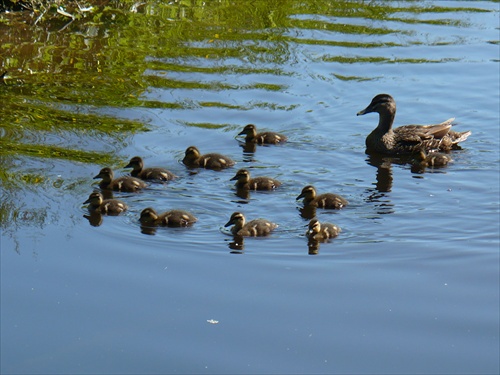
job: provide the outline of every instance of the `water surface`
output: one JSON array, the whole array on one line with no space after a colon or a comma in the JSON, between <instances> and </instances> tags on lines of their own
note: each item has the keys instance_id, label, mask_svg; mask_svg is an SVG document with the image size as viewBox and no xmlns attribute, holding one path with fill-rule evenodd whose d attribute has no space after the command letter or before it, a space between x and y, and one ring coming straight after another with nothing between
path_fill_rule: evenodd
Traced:
<instances>
[{"instance_id":1,"label":"water surface","mask_svg":"<svg viewBox=\"0 0 500 375\"><path fill-rule=\"evenodd\" d=\"M1 105L1 372L6 373L499 373L499 329L499 11L497 2L337 2L330 4L264 1L249 7L242 3L146 3L133 13L129 4L97 10L69 24L62 17L23 23L25 15L3 13L1 69L9 71L0 89ZM365 154L364 139L378 121L376 114L355 117L381 91L393 95L398 105L396 124L440 122L456 116L457 130L473 132L448 167L415 173L410 165L391 158L374 159ZM96 186L92 178L105 165L124 175L124 166L135 154L143 157L147 165L167 167L180 177L175 182L154 185L140 193L114 193L130 205L129 213L90 224L83 203ZM311 254L304 235L308 220L302 217L295 199L306 184L314 184L319 192L334 192L347 198L351 205L340 211L317 210L318 219L339 224L343 233ZM150 206L163 210L182 207L200 218L192 229L159 228L153 235L142 234L137 220L141 209ZM265 217L281 224L269 239L248 239L236 246L223 227L233 211L243 211L248 218ZM194 144L203 152L222 152L238 162L235 168L219 172L203 170L191 174L180 162L186 148ZM250 194L249 200L236 196L230 179L239 167L249 168L254 176L268 175L284 182L279 191ZM288 135L288 143L244 152L235 137L247 123Z\"/></svg>"}]
</instances>

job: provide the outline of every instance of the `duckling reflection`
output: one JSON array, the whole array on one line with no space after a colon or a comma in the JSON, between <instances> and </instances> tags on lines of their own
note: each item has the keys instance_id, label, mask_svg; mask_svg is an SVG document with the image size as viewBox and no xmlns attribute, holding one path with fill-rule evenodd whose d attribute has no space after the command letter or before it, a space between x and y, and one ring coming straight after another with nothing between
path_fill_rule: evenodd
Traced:
<instances>
[{"instance_id":1,"label":"duckling reflection","mask_svg":"<svg viewBox=\"0 0 500 375\"><path fill-rule=\"evenodd\" d=\"M320 246L321 242L313 239L308 239L308 244L307 242L308 250L308 254L311 255L318 255L319 253Z\"/></svg>"},{"instance_id":2,"label":"duckling reflection","mask_svg":"<svg viewBox=\"0 0 500 375\"><path fill-rule=\"evenodd\" d=\"M228 247L231 249L230 253L233 254L243 254L244 246L244 236L234 235L232 241L228 243Z\"/></svg>"},{"instance_id":3,"label":"duckling reflection","mask_svg":"<svg viewBox=\"0 0 500 375\"><path fill-rule=\"evenodd\" d=\"M298 207L299 212L301 217L307 220L309 220L317 216L316 213L316 206L306 205L302 206L304 207Z\"/></svg>"},{"instance_id":4,"label":"duckling reflection","mask_svg":"<svg viewBox=\"0 0 500 375\"><path fill-rule=\"evenodd\" d=\"M101 225L103 221L103 215L98 211L90 211L89 214L84 214L83 217L86 218L91 226L97 227Z\"/></svg>"}]
</instances>

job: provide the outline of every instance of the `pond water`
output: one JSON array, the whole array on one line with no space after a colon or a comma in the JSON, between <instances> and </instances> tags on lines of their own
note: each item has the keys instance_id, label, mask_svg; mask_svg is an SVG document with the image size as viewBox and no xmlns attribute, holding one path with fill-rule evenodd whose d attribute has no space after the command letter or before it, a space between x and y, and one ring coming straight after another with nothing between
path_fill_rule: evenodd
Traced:
<instances>
[{"instance_id":1,"label":"pond water","mask_svg":"<svg viewBox=\"0 0 500 375\"><path fill-rule=\"evenodd\" d=\"M145 2L137 8L133 2L95 9L72 22L60 14L41 19L21 13L1 14L1 69L8 72L0 88L1 108L1 372L6 374L53 373L468 373L499 373L499 90L499 3L495 1L265 2ZM365 152L365 137L377 125L378 115L355 116L377 93L390 93L399 105L395 124L436 123L456 116L456 130L473 132L446 168L418 171L397 159L369 157ZM131 207L125 214L89 223L84 202L97 185L92 178L103 166L111 166L118 176L130 172L122 167L135 155L143 156L146 166L164 166L180 177L166 184L154 184L140 193L114 193ZM302 216L296 197L310 183L320 192L334 192L348 198L350 205L339 211L317 209L317 217L342 227L340 237L309 250L304 234L308 220ZM162 211L173 208L189 209L199 220L192 228L158 228L153 234L142 234L138 219L141 209L150 206ZM269 238L248 238L236 244L223 226L234 211L244 212L248 219L264 217L280 225ZM231 170L189 172L180 161L186 148L195 144L203 153L219 151L238 162ZM237 196L230 178L243 166L255 176L271 176L284 182L277 191L251 193L247 200ZM247 123L286 134L290 141L279 146L258 146L253 153L243 150L236 136Z\"/></svg>"}]
</instances>

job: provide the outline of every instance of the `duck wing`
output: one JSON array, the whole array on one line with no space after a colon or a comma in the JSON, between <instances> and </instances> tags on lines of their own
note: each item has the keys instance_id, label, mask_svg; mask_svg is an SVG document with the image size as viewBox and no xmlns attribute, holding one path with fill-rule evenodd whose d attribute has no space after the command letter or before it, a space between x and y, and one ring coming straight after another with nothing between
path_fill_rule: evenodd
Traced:
<instances>
[{"instance_id":1,"label":"duck wing","mask_svg":"<svg viewBox=\"0 0 500 375\"><path fill-rule=\"evenodd\" d=\"M413 139L415 141L417 136L422 140L434 138L440 139L447 135L452 127L452 123L456 118L451 118L439 124L427 125L407 125L398 127L394 129L394 132L403 138L409 141Z\"/></svg>"}]
</instances>

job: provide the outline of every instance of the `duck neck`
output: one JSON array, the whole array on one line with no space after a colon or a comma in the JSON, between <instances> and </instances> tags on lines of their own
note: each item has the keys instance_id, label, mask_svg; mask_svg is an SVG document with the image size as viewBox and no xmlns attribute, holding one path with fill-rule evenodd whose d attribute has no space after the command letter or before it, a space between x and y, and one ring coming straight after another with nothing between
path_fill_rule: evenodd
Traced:
<instances>
[{"instance_id":1,"label":"duck neck","mask_svg":"<svg viewBox=\"0 0 500 375\"><path fill-rule=\"evenodd\" d=\"M377 127L378 131L385 133L391 131L395 116L395 111L391 111L387 110L388 111L383 111L379 112L379 122Z\"/></svg>"}]
</instances>

